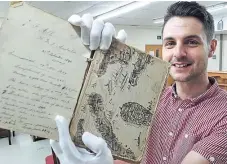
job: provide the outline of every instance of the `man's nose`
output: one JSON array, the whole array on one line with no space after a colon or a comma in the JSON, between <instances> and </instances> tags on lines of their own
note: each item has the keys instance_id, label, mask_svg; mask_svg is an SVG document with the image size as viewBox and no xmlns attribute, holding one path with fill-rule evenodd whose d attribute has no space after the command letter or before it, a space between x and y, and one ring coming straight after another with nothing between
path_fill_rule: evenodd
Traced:
<instances>
[{"instance_id":1,"label":"man's nose","mask_svg":"<svg viewBox=\"0 0 227 164\"><path fill-rule=\"evenodd\" d=\"M183 44L178 44L173 48L175 49L174 52L174 57L178 58L185 57L187 55L186 50L186 49Z\"/></svg>"}]
</instances>

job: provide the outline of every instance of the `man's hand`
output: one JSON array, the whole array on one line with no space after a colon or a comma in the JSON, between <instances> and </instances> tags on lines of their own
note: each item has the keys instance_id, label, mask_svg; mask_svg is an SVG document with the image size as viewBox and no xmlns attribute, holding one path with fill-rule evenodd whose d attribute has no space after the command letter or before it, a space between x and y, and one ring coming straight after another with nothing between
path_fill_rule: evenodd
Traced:
<instances>
[{"instance_id":1,"label":"man's hand","mask_svg":"<svg viewBox=\"0 0 227 164\"><path fill-rule=\"evenodd\" d=\"M113 158L110 150L107 146L106 142L101 138L93 135L93 134L86 132L83 134L82 139L84 143L88 148L94 152L95 153L90 153L85 149L76 147L72 141L70 136L69 129L69 123L65 118L61 116L57 116L55 120L56 120L56 122L59 134L59 142L50 139L50 143L56 155L59 159L61 164L102 164L100 163L107 164L113 164Z\"/></svg>"},{"instance_id":2,"label":"man's hand","mask_svg":"<svg viewBox=\"0 0 227 164\"><path fill-rule=\"evenodd\" d=\"M126 31L122 30L119 31L117 36L116 37L116 32L114 27L110 22L104 23L103 20L98 19L94 20L93 19L92 15L88 14L85 14L81 17L77 15L73 15L68 19L69 23L76 26L80 26L81 30L81 37L83 44L89 46L90 50L95 50L99 48L102 50L106 50L109 49L110 46L112 41L112 37L114 37L124 43L127 37Z\"/></svg>"},{"instance_id":3,"label":"man's hand","mask_svg":"<svg viewBox=\"0 0 227 164\"><path fill-rule=\"evenodd\" d=\"M210 164L210 162L204 157L198 153L194 151L190 151L186 156L184 159L181 164L193 164L191 163L196 164Z\"/></svg>"}]
</instances>

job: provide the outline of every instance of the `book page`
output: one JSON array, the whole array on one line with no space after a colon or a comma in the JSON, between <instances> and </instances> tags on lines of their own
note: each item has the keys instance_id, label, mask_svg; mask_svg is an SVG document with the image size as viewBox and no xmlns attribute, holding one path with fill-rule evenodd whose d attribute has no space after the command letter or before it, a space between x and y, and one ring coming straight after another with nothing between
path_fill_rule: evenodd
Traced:
<instances>
[{"instance_id":1,"label":"book page","mask_svg":"<svg viewBox=\"0 0 227 164\"><path fill-rule=\"evenodd\" d=\"M94 59L90 67L78 105L76 109L75 115L71 124L71 132L74 136L75 143L80 146L84 146L82 142L81 137L84 131L87 131L101 137L106 141L114 156L119 159L123 159L132 162L138 162L141 160L145 147L151 121L155 112L156 106L167 79L169 71L169 64L155 57L146 54L134 48L121 43L115 39L108 51L96 51Z\"/></svg>"},{"instance_id":2,"label":"book page","mask_svg":"<svg viewBox=\"0 0 227 164\"><path fill-rule=\"evenodd\" d=\"M85 71L87 67L86 57L90 52L82 43L79 37L72 26L66 21L51 15L36 8L32 7L25 3L22 3L16 7L10 7L6 20L3 22L0 34L0 52L1 56L0 81L1 90L0 107L0 127L16 131L47 138L57 139L58 135L54 119L56 115L61 115L70 120L73 114L84 78Z\"/></svg>"}]
</instances>

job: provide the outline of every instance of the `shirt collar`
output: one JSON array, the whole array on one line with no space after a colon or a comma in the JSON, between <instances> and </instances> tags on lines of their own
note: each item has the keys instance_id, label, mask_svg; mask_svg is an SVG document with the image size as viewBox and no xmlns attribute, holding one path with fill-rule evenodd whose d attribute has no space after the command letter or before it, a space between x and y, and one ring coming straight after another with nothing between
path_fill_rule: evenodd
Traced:
<instances>
[{"instance_id":1,"label":"shirt collar","mask_svg":"<svg viewBox=\"0 0 227 164\"><path fill-rule=\"evenodd\" d=\"M217 91L219 87L217 82L215 78L211 77L209 77L209 81L211 85L207 91L195 98L190 99L191 101L195 103L199 101L203 101L201 100L206 99L210 97ZM175 82L172 86L172 95L175 99L178 98L179 98L176 91L176 84Z\"/></svg>"}]
</instances>

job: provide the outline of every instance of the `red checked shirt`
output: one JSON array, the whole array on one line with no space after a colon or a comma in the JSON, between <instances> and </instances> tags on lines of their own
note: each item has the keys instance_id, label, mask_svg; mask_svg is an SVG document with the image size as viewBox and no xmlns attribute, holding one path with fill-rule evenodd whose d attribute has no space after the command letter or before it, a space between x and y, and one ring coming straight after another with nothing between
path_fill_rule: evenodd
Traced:
<instances>
[{"instance_id":1,"label":"red checked shirt","mask_svg":"<svg viewBox=\"0 0 227 164\"><path fill-rule=\"evenodd\" d=\"M209 160L211 164L227 164L227 92L221 89L214 78L209 78L211 86L206 92L198 97L193 99L181 100L177 95L175 91L175 84L173 87L169 87L162 93L156 113L148 140L147 149L142 164L180 164L184 158L190 151L194 151L200 154L208 160Z\"/></svg>"}]
</instances>

